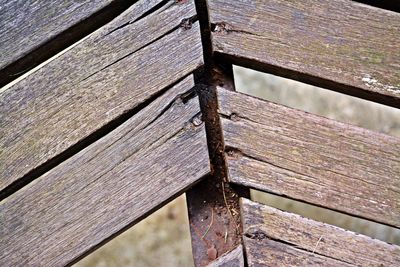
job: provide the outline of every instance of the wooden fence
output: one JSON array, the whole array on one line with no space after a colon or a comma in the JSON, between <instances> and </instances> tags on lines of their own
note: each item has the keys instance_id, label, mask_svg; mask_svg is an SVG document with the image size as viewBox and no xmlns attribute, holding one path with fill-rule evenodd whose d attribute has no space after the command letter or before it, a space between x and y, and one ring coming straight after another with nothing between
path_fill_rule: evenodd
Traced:
<instances>
[{"instance_id":1,"label":"wooden fence","mask_svg":"<svg viewBox=\"0 0 400 267\"><path fill-rule=\"evenodd\" d=\"M299 1L275 0L147 0L61 1L57 2L4 0L0 7L0 118L0 266L66 266L74 263L180 194L186 191L195 266L400 266L400 247L251 201L249 187L305 202L400 229L400 139L314 115L235 92L232 63L304 82L394 107L400 107L400 2L392 1L309 0Z\"/></svg>"}]
</instances>

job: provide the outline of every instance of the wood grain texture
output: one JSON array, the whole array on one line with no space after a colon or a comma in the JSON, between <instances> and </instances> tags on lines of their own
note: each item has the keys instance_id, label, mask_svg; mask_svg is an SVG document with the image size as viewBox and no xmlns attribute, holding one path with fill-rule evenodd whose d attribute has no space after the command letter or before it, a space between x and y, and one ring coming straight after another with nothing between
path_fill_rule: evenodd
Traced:
<instances>
[{"instance_id":1,"label":"wood grain texture","mask_svg":"<svg viewBox=\"0 0 400 267\"><path fill-rule=\"evenodd\" d=\"M331 120L241 94L224 90L218 90L219 111L222 117L222 123L225 145L227 150L228 174L230 181L250 187L314 204L390 225L400 228L400 139Z\"/></svg>"},{"instance_id":2,"label":"wood grain texture","mask_svg":"<svg viewBox=\"0 0 400 267\"><path fill-rule=\"evenodd\" d=\"M184 92L193 86L193 78L190 76L158 98L118 128L4 200L0 203L0 234L2 240L0 244L0 266L61 266L69 264L104 241L137 221L163 203L192 185L209 172L209 162L204 127L200 117L200 109L197 97L189 98Z\"/></svg>"},{"instance_id":3,"label":"wood grain texture","mask_svg":"<svg viewBox=\"0 0 400 267\"><path fill-rule=\"evenodd\" d=\"M244 243L249 266L378 266L397 266L400 261L400 247L386 243L330 225L315 221L270 207L256 203L246 199L242 199L242 214L244 230Z\"/></svg>"},{"instance_id":4,"label":"wood grain texture","mask_svg":"<svg viewBox=\"0 0 400 267\"><path fill-rule=\"evenodd\" d=\"M245 237L244 241L246 245L248 256L248 267L257 266L280 266L284 267L293 266L307 266L314 267L312 266L335 267L353 267L357 265L347 263L326 257L307 251L302 250L289 245L283 244L279 242L267 239L262 244L257 240ZM365 266L364 264L359 266Z\"/></svg>"},{"instance_id":5,"label":"wood grain texture","mask_svg":"<svg viewBox=\"0 0 400 267\"><path fill-rule=\"evenodd\" d=\"M244 264L243 247L244 246L240 245L233 250L222 255L217 259L206 266L208 267L242 267L246 266Z\"/></svg>"},{"instance_id":6,"label":"wood grain texture","mask_svg":"<svg viewBox=\"0 0 400 267\"><path fill-rule=\"evenodd\" d=\"M127 9L135 1L115 0L78 1L64 0L53 3L46 1L37 1L29 0L25 1L11 0L3 0L0 9L0 52L0 86L1 86L12 80L88 34L99 28ZM149 8L162 0L153 0L148 3Z\"/></svg>"},{"instance_id":7,"label":"wood grain texture","mask_svg":"<svg viewBox=\"0 0 400 267\"><path fill-rule=\"evenodd\" d=\"M213 44L215 51L231 59L234 63L309 83L319 86L393 106L400 107L400 20L400 14L347 0L328 1L324 0L291 1L279 0L231 1L221 0L209 0L211 22L214 23Z\"/></svg>"},{"instance_id":8,"label":"wood grain texture","mask_svg":"<svg viewBox=\"0 0 400 267\"><path fill-rule=\"evenodd\" d=\"M202 64L202 51L198 23L181 25L182 20L195 16L195 9L192 0L178 3L173 2L137 21L131 21L132 17L138 17L137 9L140 3L134 6L120 17L91 35L73 48L16 84L0 92L0 189L3 189L42 165L123 114L143 104L168 86L194 70Z\"/></svg>"},{"instance_id":9,"label":"wood grain texture","mask_svg":"<svg viewBox=\"0 0 400 267\"><path fill-rule=\"evenodd\" d=\"M52 5L45 1L36 1L30 0L26 1L8 0L4 0L0 12L1 29L0 36L0 48L2 52L0 55L0 69L27 54L42 44L45 43L70 27L81 21L110 4L113 0L97 1L76 1L64 0Z\"/></svg>"}]
</instances>

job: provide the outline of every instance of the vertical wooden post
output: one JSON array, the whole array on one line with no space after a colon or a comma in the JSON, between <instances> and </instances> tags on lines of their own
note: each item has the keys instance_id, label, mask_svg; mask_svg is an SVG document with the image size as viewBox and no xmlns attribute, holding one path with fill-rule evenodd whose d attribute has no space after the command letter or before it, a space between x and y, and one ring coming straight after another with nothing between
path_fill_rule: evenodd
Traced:
<instances>
[{"instance_id":1,"label":"vertical wooden post","mask_svg":"<svg viewBox=\"0 0 400 267\"><path fill-rule=\"evenodd\" d=\"M218 104L216 92L217 87L234 90L234 83L232 65L220 62L214 58L212 49L211 28L206 0L196 0L196 9L200 24L204 59L204 68L196 74L196 85L203 117L205 123L211 170L211 175L187 192L187 200L194 261L196 266L205 266L225 253L230 252L242 244L241 234L242 230L239 205L239 196L249 197L249 189L236 187L227 183L227 172L225 160L224 144L218 111Z\"/></svg>"},{"instance_id":2,"label":"vertical wooden post","mask_svg":"<svg viewBox=\"0 0 400 267\"><path fill-rule=\"evenodd\" d=\"M231 65L222 65L217 63L213 63L209 70L204 69L203 73L198 75L197 86L202 110L203 118L205 122L210 160L211 168L211 175L206 179L187 192L187 199L192 241L194 261L196 266L205 266L223 254L231 251L238 247L242 242L241 236L242 230L239 203L239 197L249 197L249 190L245 188L234 187L227 182L227 171L225 163L225 158L224 145L218 110L216 94L216 88L220 87L230 90L234 90L233 74Z\"/></svg>"}]
</instances>

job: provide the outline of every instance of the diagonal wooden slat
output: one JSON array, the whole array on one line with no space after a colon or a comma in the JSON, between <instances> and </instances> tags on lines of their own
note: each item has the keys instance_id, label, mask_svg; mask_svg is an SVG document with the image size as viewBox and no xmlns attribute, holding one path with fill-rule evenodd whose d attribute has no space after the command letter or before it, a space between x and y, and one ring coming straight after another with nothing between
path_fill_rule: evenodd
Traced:
<instances>
[{"instance_id":1,"label":"diagonal wooden slat","mask_svg":"<svg viewBox=\"0 0 400 267\"><path fill-rule=\"evenodd\" d=\"M0 15L0 86L3 86L47 59L100 27L110 21L132 5L136 1L112 0L90 1L81 1L61 0L53 4L46 1L41 1L27 0L23 1L15 0L5 0L1 2ZM149 10L162 2L162 0L150 0L146 1L140 1L135 8L139 16L147 10Z\"/></svg>"},{"instance_id":2,"label":"diagonal wooden slat","mask_svg":"<svg viewBox=\"0 0 400 267\"><path fill-rule=\"evenodd\" d=\"M161 205L198 181L209 172L209 162L204 128L200 116L200 109L197 97L185 92L193 87L193 78L191 75L159 97L123 124L107 135L73 156L1 202L0 207L0 233L1 237L0 248L0 266L62 266L70 264L139 220Z\"/></svg>"},{"instance_id":3,"label":"diagonal wooden slat","mask_svg":"<svg viewBox=\"0 0 400 267\"><path fill-rule=\"evenodd\" d=\"M138 17L137 10L144 0L129 8L127 12L91 35L74 47L17 83L10 87L2 89L0 93L0 190L9 189L2 196L9 194L14 186L24 184L57 164L89 143L98 138L99 133L107 132L110 123L130 112L138 109L168 86L190 73L202 64L202 51L198 23L192 23L195 12L193 1L173 2L137 21L130 19Z\"/></svg>"}]
</instances>

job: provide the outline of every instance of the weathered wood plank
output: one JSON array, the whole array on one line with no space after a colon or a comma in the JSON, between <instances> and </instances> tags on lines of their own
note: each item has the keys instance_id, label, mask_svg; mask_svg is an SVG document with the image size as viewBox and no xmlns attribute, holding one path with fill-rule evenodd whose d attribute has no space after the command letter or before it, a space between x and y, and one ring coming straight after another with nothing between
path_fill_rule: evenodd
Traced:
<instances>
[{"instance_id":1,"label":"weathered wood plank","mask_svg":"<svg viewBox=\"0 0 400 267\"><path fill-rule=\"evenodd\" d=\"M227 149L228 174L230 181L247 186L347 213L390 225L400 228L400 139L324 118L237 93L219 89L218 95L225 145Z\"/></svg>"},{"instance_id":2,"label":"weathered wood plank","mask_svg":"<svg viewBox=\"0 0 400 267\"><path fill-rule=\"evenodd\" d=\"M244 243L249 266L393 266L397 266L400 261L400 246L392 245L330 225L304 218L298 215L285 212L242 198L242 214L244 229Z\"/></svg>"},{"instance_id":3,"label":"weathered wood plank","mask_svg":"<svg viewBox=\"0 0 400 267\"><path fill-rule=\"evenodd\" d=\"M326 257L321 256L311 252L306 251L268 239L263 241L262 245L256 240L244 237L244 241L248 250L248 266L285 266L283 267L291 266L307 266L314 267L312 266L335 267L353 267L358 266Z\"/></svg>"},{"instance_id":4,"label":"weathered wood plank","mask_svg":"<svg viewBox=\"0 0 400 267\"><path fill-rule=\"evenodd\" d=\"M190 76L166 92L115 130L48 172L1 202L0 207L0 233L2 241L0 245L0 266L61 266L68 264L133 223L137 221L164 202L182 192L209 172L209 161L204 128L200 118L200 110L198 98L184 92L193 86L193 78Z\"/></svg>"},{"instance_id":5,"label":"weathered wood plank","mask_svg":"<svg viewBox=\"0 0 400 267\"><path fill-rule=\"evenodd\" d=\"M135 22L130 21L132 14L128 12L91 35L85 40L16 84L0 92L0 190L17 182L22 177L28 177L30 172L35 171L47 162L75 145L83 143L85 139L123 114L142 105L172 83L191 72L202 64L202 51L198 23L191 25L190 18L196 13L192 0L172 4ZM187 23L181 24L185 18ZM131 11L135 11L134 5Z\"/></svg>"},{"instance_id":6,"label":"weathered wood plank","mask_svg":"<svg viewBox=\"0 0 400 267\"><path fill-rule=\"evenodd\" d=\"M63 0L56 3L50 3L46 1L36 1L30 0L24 1L10 0L6 0L1 3L0 14L0 86L4 85L48 58L110 21L119 14L128 8L132 2L122 0L80 1ZM160 0L153 0L151 1L141 1L146 3L146 9L150 9L162 1ZM143 3L139 5L144 9Z\"/></svg>"},{"instance_id":7,"label":"weathered wood plank","mask_svg":"<svg viewBox=\"0 0 400 267\"><path fill-rule=\"evenodd\" d=\"M238 64L309 83L396 107L400 107L400 20L400 14L347 0L326 1L322 0L291 1L279 0L233 1L213 0L209 1L211 22L214 23L213 42L214 50L218 53L224 55Z\"/></svg>"},{"instance_id":8,"label":"weathered wood plank","mask_svg":"<svg viewBox=\"0 0 400 267\"><path fill-rule=\"evenodd\" d=\"M233 250L222 255L217 259L206 266L208 267L244 267L244 262L243 249L242 245L240 245Z\"/></svg>"}]
</instances>

